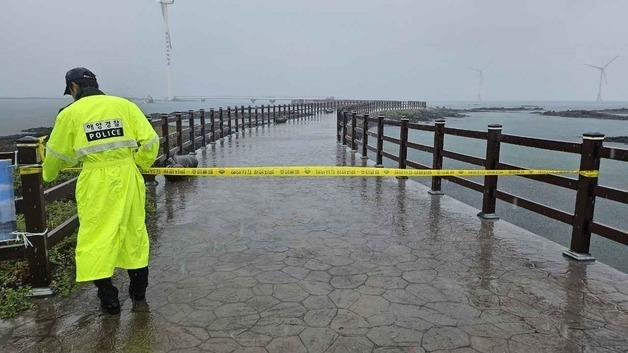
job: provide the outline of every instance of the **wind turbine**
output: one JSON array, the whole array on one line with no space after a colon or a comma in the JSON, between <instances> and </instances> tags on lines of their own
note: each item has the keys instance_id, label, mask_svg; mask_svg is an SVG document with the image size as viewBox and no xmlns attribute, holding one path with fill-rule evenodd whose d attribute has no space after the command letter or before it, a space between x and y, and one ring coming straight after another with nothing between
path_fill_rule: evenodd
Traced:
<instances>
[{"instance_id":1,"label":"wind turbine","mask_svg":"<svg viewBox=\"0 0 628 353\"><path fill-rule=\"evenodd\" d=\"M606 84L607 82L607 78L605 70L612 62L618 58L618 56L615 56L615 57L604 65L600 67L600 66L585 64L587 66L600 70L600 76L599 80L598 93L596 101L601 102L602 100L602 81L603 79Z\"/></svg>"},{"instance_id":2,"label":"wind turbine","mask_svg":"<svg viewBox=\"0 0 628 353\"><path fill-rule=\"evenodd\" d=\"M480 103L482 100L482 89L484 81L483 74L484 70L487 68L485 67L481 69L475 68L470 67L469 69L478 73L479 74L478 91L477 95L477 99Z\"/></svg>"},{"instance_id":3,"label":"wind turbine","mask_svg":"<svg viewBox=\"0 0 628 353\"><path fill-rule=\"evenodd\" d=\"M174 100L174 97L172 93L172 73L171 66L172 62L171 58L172 54L172 45L169 25L168 14L168 6L174 4L174 0L156 0L160 3L165 27L166 54L167 72L167 99L170 101Z\"/></svg>"}]
</instances>

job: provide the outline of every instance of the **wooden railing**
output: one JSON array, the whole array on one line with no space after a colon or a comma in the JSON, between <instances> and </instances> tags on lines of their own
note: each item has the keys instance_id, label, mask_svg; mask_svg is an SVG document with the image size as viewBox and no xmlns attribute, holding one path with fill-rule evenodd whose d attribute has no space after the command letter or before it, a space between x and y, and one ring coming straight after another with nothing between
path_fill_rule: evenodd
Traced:
<instances>
[{"instance_id":1,"label":"wooden railing","mask_svg":"<svg viewBox=\"0 0 628 353\"><path fill-rule=\"evenodd\" d=\"M160 153L155 164L162 167L170 157L187 153L244 130L272 124L279 120L288 119L297 119L324 112L325 110L368 105L374 109L394 109L393 107L419 106L425 102L368 101L350 100L323 100L319 101L308 101L285 105L234 107L162 114L150 118L152 125L160 136ZM33 246L25 247L21 244L0 246L0 261L7 260L28 259L32 288L48 288L51 280L48 249L73 233L79 225L78 215L74 215L53 229L49 230L46 214L46 205L54 201L74 198L76 178L45 190L41 174L26 174L20 176L22 185L21 196L15 200L16 211L24 215L25 231L33 235L28 237ZM17 141L18 152L0 152L0 159L10 159L15 163L16 156L19 165L35 165L41 162L37 147L40 140L34 137L25 137ZM154 181L154 177L145 175L145 180L149 182ZM49 293L44 290L39 293Z\"/></svg>"},{"instance_id":2,"label":"wooden railing","mask_svg":"<svg viewBox=\"0 0 628 353\"><path fill-rule=\"evenodd\" d=\"M397 163L399 168L434 169L442 169L444 157L450 159L478 166L488 170L503 169L523 170L527 168L500 161L500 144L508 144L580 155L580 170L599 170L602 159L628 162L628 149L603 146L604 135L595 133L584 133L581 143L552 140L503 134L501 125L489 125L487 131L476 131L445 127L445 120L436 120L433 125L410 123L408 119L390 120L381 115L374 119L369 114L382 109L369 107L367 103L352 106L353 110L337 110L337 141L357 152L360 143L362 157L367 159L368 151L375 153L375 164L382 167L384 157ZM443 178L462 186L483 193L483 198L481 211L478 216L485 219L497 219L495 212L497 199L510 203L572 226L570 250L564 255L583 260L592 259L589 254L590 238L593 233L628 246L628 231L597 222L594 218L595 198L602 198L628 205L628 191L598 184L598 178L579 175L577 179L556 175L527 175L522 177L576 191L576 199L573 213L568 212L498 189L498 176L485 176L483 183L456 176L440 177L432 177L430 194L442 194L442 182ZM485 142L486 152L484 159L444 149L444 139L447 134ZM433 132L433 145L426 145L408 140L408 130ZM407 149L432 153L432 166L426 165L407 159ZM385 135L385 126L393 126L400 129L398 137ZM384 150L384 141L398 146L398 154L393 154ZM370 137L375 138L375 144L371 143Z\"/></svg>"}]
</instances>

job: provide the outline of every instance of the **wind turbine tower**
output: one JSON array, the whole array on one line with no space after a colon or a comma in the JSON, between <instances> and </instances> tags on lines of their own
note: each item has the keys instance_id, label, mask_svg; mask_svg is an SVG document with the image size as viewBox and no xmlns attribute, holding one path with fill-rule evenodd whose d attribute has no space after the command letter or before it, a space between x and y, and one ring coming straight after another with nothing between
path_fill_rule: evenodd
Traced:
<instances>
[{"instance_id":1,"label":"wind turbine tower","mask_svg":"<svg viewBox=\"0 0 628 353\"><path fill-rule=\"evenodd\" d=\"M477 72L479 76L478 87L477 97L477 101L480 102L482 101L482 90L484 83L483 73L486 68L486 67L481 69L475 68L470 68L470 70Z\"/></svg>"},{"instance_id":2,"label":"wind turbine tower","mask_svg":"<svg viewBox=\"0 0 628 353\"><path fill-rule=\"evenodd\" d=\"M167 99L170 101L175 100L172 92L172 69L171 71L172 63L172 45L169 25L168 10L168 6L174 4L174 0L156 0L160 3L165 27L166 54L167 74Z\"/></svg>"},{"instance_id":3,"label":"wind turbine tower","mask_svg":"<svg viewBox=\"0 0 628 353\"><path fill-rule=\"evenodd\" d=\"M600 75L598 88L598 92L596 101L601 103L602 99L602 81L603 79L606 84L607 82L607 78L605 70L612 62L618 58L618 55L604 65L602 66L598 66L586 64L584 65L600 70Z\"/></svg>"}]
</instances>

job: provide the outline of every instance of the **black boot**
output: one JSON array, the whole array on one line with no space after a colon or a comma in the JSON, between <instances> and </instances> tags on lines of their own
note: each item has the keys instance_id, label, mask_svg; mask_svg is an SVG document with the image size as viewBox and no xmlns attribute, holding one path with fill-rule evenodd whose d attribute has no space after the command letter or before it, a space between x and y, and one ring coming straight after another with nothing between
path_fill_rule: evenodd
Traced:
<instances>
[{"instance_id":1,"label":"black boot","mask_svg":"<svg viewBox=\"0 0 628 353\"><path fill-rule=\"evenodd\" d=\"M110 278L95 280L94 283L98 289L98 297L100 300L101 308L109 314L114 315L119 314L121 309L118 297L118 290L112 283Z\"/></svg>"},{"instance_id":2,"label":"black boot","mask_svg":"<svg viewBox=\"0 0 628 353\"><path fill-rule=\"evenodd\" d=\"M148 267L137 269L132 269L128 270L129 278L130 278L129 293L130 296L133 301L145 301L145 296L146 290L148 283Z\"/></svg>"}]
</instances>

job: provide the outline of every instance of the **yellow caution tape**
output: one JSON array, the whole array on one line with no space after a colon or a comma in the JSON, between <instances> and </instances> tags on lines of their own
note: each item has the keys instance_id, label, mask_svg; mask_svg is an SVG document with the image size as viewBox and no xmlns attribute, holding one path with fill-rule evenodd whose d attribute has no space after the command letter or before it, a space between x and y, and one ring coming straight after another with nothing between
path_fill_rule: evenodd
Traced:
<instances>
[{"instance_id":1,"label":"yellow caution tape","mask_svg":"<svg viewBox=\"0 0 628 353\"><path fill-rule=\"evenodd\" d=\"M46 139L49 136L45 135L38 138L39 140L38 147L37 147L40 158L42 162L45 160L45 154L46 148L44 143Z\"/></svg>"},{"instance_id":2,"label":"yellow caution tape","mask_svg":"<svg viewBox=\"0 0 628 353\"><path fill-rule=\"evenodd\" d=\"M578 174L589 177L597 177L600 173L596 170L585 171L573 170L534 169L524 170L495 170L473 169L449 169L433 170L363 167L329 166L272 166L270 167L208 167L190 168L158 167L142 170L142 174L155 175L185 176L242 177L374 177L397 177L466 176L502 176L527 175L574 174ZM20 168L20 174L32 174L41 173L41 166L25 166ZM82 168L68 168L64 171L80 171Z\"/></svg>"}]
</instances>

